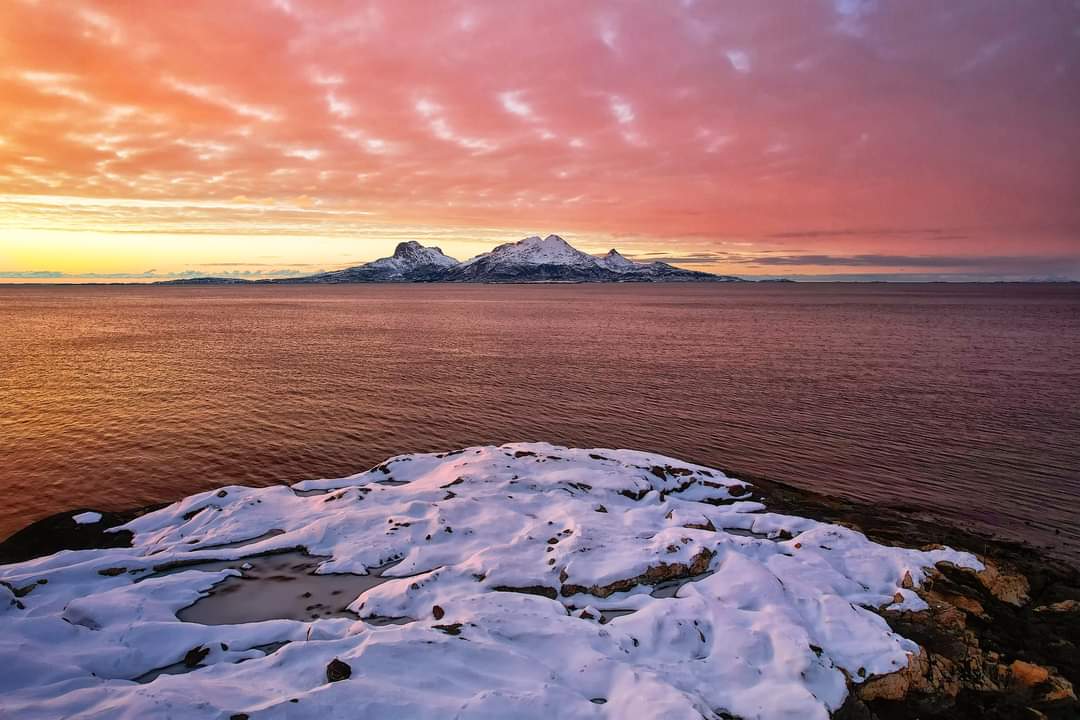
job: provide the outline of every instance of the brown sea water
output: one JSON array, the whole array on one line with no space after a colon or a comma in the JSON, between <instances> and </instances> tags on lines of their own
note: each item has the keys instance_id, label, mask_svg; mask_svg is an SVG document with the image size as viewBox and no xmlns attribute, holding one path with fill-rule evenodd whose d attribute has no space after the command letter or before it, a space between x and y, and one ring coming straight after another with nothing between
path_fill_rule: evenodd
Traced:
<instances>
[{"instance_id":1,"label":"brown sea water","mask_svg":"<svg viewBox=\"0 0 1080 720\"><path fill-rule=\"evenodd\" d=\"M928 511L949 523L1054 546L1054 554L1080 559L1080 285L949 285L697 284L492 286L407 285L166 287L3 286L0 298L0 538L47 514L78 506L118 509L167 500L224 484L265 484L355 473L395 454L519 440L652 450L728 470L763 475L843 496Z\"/></svg>"}]
</instances>

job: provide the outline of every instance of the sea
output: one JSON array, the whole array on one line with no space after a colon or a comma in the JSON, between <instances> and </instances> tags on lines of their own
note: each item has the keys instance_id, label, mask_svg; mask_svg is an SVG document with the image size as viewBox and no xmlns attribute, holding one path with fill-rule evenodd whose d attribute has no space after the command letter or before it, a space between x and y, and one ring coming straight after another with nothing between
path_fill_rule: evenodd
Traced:
<instances>
[{"instance_id":1,"label":"sea","mask_svg":"<svg viewBox=\"0 0 1080 720\"><path fill-rule=\"evenodd\" d=\"M746 475L762 476L834 495L924 514L954 526L1030 542L1074 563L1080 561L1080 284L950 284L698 283L688 284L90 286L0 285L0 538L43 516L74 508L121 509L168 501L225 484L264 485L357 473L393 455L517 441L648 450Z\"/></svg>"}]
</instances>

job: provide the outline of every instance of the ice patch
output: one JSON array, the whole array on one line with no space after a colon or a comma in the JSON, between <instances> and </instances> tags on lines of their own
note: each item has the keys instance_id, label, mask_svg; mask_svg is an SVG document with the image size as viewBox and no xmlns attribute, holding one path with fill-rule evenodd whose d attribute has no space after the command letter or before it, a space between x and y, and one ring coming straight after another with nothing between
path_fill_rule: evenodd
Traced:
<instances>
[{"instance_id":1,"label":"ice patch","mask_svg":"<svg viewBox=\"0 0 1080 720\"><path fill-rule=\"evenodd\" d=\"M91 511L80 513L72 516L72 520L78 525L93 524L100 522L102 518L101 513Z\"/></svg>"},{"instance_id":2,"label":"ice patch","mask_svg":"<svg viewBox=\"0 0 1080 720\"><path fill-rule=\"evenodd\" d=\"M976 557L947 549L924 551L882 546L847 528L768 512L751 487L715 470L640 451L571 449L544 444L513 444L398 457L351 477L256 489L236 486L194 495L129 523L133 547L71 551L0 568L0 716L26 718L257 717L332 717L344 707L355 717L676 718L825 718L844 701L847 683L901 669L917 646L893 632L869 607L918 608L920 600L912 590L938 561L981 570ZM350 678L328 684L325 667L334 659L351 667Z\"/></svg>"}]
</instances>

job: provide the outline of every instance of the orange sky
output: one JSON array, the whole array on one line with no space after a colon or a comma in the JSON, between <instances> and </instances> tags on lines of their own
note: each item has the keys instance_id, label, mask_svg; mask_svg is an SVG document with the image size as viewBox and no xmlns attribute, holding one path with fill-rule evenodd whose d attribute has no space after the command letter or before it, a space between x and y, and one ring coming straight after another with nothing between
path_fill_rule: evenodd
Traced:
<instances>
[{"instance_id":1,"label":"orange sky","mask_svg":"<svg viewBox=\"0 0 1080 720\"><path fill-rule=\"evenodd\" d=\"M402 239L416 239L463 258L526 234L559 233L587 252L614 247L641 259L664 258L688 267L748 276L836 275L971 278L1080 277L1080 5L1072 2L913 1L745 2L563 1L304 2L300 0L103 2L8 0L0 5L0 280L149 278L233 273L256 277L336 268L386 255Z\"/></svg>"}]
</instances>

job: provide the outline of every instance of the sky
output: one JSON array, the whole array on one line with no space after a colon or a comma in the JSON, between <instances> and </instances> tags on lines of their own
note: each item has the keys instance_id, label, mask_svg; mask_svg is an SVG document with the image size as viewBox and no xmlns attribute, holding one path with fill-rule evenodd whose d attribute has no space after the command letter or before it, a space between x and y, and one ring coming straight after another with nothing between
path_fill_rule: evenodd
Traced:
<instances>
[{"instance_id":1,"label":"sky","mask_svg":"<svg viewBox=\"0 0 1080 720\"><path fill-rule=\"evenodd\" d=\"M3 0L0 4L0 281L145 280L198 275L289 276L348 266L389 255L398 241L414 239L463 259L526 235L556 233L589 253L616 247L630 257L746 277L962 280L1080 278L1080 1L1035 0L713 2L708 0L331 2L276 0L100 1Z\"/></svg>"}]
</instances>

